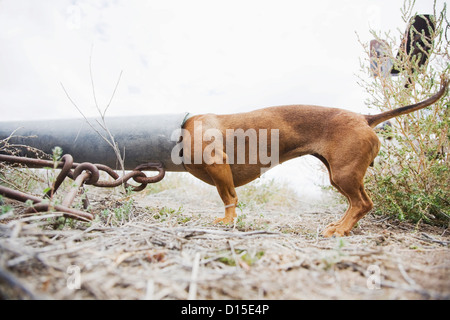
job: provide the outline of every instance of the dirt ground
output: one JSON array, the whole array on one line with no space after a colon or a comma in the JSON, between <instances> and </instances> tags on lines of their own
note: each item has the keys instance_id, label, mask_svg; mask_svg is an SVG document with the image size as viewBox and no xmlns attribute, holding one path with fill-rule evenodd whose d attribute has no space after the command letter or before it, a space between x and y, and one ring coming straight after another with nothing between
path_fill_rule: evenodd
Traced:
<instances>
[{"instance_id":1,"label":"dirt ground","mask_svg":"<svg viewBox=\"0 0 450 320\"><path fill-rule=\"evenodd\" d=\"M339 218L346 206L332 201L321 204L311 204L293 197L269 198L259 201L247 200L238 211L239 218L234 227L212 225L214 218L222 215L223 207L213 188L182 183L163 190L148 190L126 197L116 192L94 189L88 191L92 209L99 217L91 223L63 220L60 213L54 212L28 216L21 214L23 206L9 200L4 201L13 207L14 211L0 215L0 297L10 299L253 299L450 299L450 233L448 229L433 227L420 223L416 225L370 214L362 220L349 237L325 239L320 234L327 224Z\"/></svg>"}]
</instances>

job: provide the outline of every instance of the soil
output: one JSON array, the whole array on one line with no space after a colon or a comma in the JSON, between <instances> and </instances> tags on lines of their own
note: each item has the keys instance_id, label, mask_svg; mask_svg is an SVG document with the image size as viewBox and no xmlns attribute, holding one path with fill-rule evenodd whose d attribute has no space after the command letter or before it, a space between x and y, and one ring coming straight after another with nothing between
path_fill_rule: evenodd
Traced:
<instances>
[{"instance_id":1,"label":"soil","mask_svg":"<svg viewBox=\"0 0 450 320\"><path fill-rule=\"evenodd\" d=\"M211 224L215 218L222 215L223 208L213 188L200 188L189 186L181 186L155 193L144 191L127 198L116 192L91 190L89 194L92 209L99 217L91 223L62 220L60 212L49 212L31 216L23 214L23 205L9 200L4 200L14 208L13 213L0 215L0 297L8 299L270 299L278 300L295 299L450 299L450 233L448 229L435 227L421 223L415 225L386 217L368 215L355 227L350 236L343 238L323 238L320 233L326 225L338 219L345 209L345 205L333 203L329 206L311 205L298 200L285 205L270 202L247 205L238 210L239 218L234 226L219 226Z\"/></svg>"}]
</instances>

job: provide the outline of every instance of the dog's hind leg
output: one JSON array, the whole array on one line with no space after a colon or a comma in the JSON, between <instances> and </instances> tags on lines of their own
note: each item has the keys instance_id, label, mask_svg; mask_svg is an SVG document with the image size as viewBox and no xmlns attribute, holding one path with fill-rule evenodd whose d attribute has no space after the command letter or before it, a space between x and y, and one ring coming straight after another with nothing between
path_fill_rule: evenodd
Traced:
<instances>
[{"instance_id":1,"label":"dog's hind leg","mask_svg":"<svg viewBox=\"0 0 450 320\"><path fill-rule=\"evenodd\" d=\"M339 186L339 191L348 198L349 206L345 214L337 221L328 225L323 232L324 237L337 236L347 236L356 223L367 213L373 208L373 203L372 201L365 191L362 183L362 179L360 180L353 177L346 177L342 178L333 177L334 183Z\"/></svg>"},{"instance_id":2,"label":"dog's hind leg","mask_svg":"<svg viewBox=\"0 0 450 320\"><path fill-rule=\"evenodd\" d=\"M354 160L353 164L337 161L338 165L329 164L325 159L320 159L325 163L330 174L330 182L338 191L346 197L349 203L349 206L345 214L337 221L328 225L323 232L324 237L337 236L341 236L348 235L356 223L367 213L373 208L373 202L367 194L363 186L365 172L372 160L368 159Z\"/></svg>"},{"instance_id":3,"label":"dog's hind leg","mask_svg":"<svg viewBox=\"0 0 450 320\"><path fill-rule=\"evenodd\" d=\"M326 165L330 175L331 184L342 194L346 197L349 203L349 207L343 216L337 221L328 225L322 233L326 237L348 235L356 223L373 208L373 202L367 194L364 188L364 176L369 166L374 160L379 151L380 143L377 136L371 129L364 127L355 129L352 135L351 144L349 139L336 139L333 148L329 148L327 153L322 156L317 156Z\"/></svg>"}]
</instances>

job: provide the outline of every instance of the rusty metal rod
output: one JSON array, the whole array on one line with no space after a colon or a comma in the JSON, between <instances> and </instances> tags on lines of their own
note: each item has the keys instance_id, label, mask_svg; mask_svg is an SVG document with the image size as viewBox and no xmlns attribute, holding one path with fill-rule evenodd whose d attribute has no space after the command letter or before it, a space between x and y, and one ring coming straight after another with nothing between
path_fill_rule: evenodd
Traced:
<instances>
[{"instance_id":1,"label":"rusty metal rod","mask_svg":"<svg viewBox=\"0 0 450 320\"><path fill-rule=\"evenodd\" d=\"M49 167L53 168L54 163L53 161L41 159L25 157L21 157L3 154L0 154L0 161L9 162L7 163L16 164L22 164L28 166L26 167L35 168L42 168ZM59 161L57 164L57 168L63 167L64 166L64 162L60 163ZM70 167L75 169L76 164Z\"/></svg>"},{"instance_id":2,"label":"rusty metal rod","mask_svg":"<svg viewBox=\"0 0 450 320\"><path fill-rule=\"evenodd\" d=\"M161 164L157 163L147 163L139 165L130 172L121 177L112 169L110 167L100 164L82 163L82 164L72 162L72 157L69 155L64 155L61 161L56 162L56 168L63 168L64 172L64 166L74 169L74 172L68 172L66 175L73 179L81 172L83 168L88 170L97 176L99 170L105 172L112 177L115 181L100 181L98 177L92 178L85 182L87 184L92 184L98 187L105 187L109 188L116 187L123 184L128 187L127 181L131 178L142 185L133 187L133 191L139 191L144 189L148 183L153 183L161 181L165 175L165 170ZM36 168L53 167L55 163L53 161L24 157L19 157L0 154L0 161L7 162L12 164L19 163L27 166ZM62 173L58 176L53 188L55 192L65 177L66 176L60 177ZM155 170L159 173L155 176L148 177L141 171L146 171L149 170ZM65 164L67 160L69 164Z\"/></svg>"},{"instance_id":3,"label":"rusty metal rod","mask_svg":"<svg viewBox=\"0 0 450 320\"><path fill-rule=\"evenodd\" d=\"M44 195L50 199L57 190L64 180L68 175L73 165L73 160L72 156L67 154L68 155L64 155L61 159L64 163L60 173L59 174L56 179L51 189Z\"/></svg>"},{"instance_id":4,"label":"rusty metal rod","mask_svg":"<svg viewBox=\"0 0 450 320\"><path fill-rule=\"evenodd\" d=\"M63 212L66 217L75 218L80 220L89 221L93 220L94 216L92 214L88 213L61 205L53 205L41 202L44 200L38 197L5 187L0 185L0 195L4 196L8 198L23 202L31 200L34 205L34 209L37 211L48 211L54 208L54 210Z\"/></svg>"},{"instance_id":5,"label":"rusty metal rod","mask_svg":"<svg viewBox=\"0 0 450 320\"><path fill-rule=\"evenodd\" d=\"M86 181L91 178L91 177L90 173L86 172L84 172L79 175L76 178L73 186L66 195L62 203L63 206L68 207L72 204L75 198L78 193L79 189L83 184Z\"/></svg>"}]
</instances>

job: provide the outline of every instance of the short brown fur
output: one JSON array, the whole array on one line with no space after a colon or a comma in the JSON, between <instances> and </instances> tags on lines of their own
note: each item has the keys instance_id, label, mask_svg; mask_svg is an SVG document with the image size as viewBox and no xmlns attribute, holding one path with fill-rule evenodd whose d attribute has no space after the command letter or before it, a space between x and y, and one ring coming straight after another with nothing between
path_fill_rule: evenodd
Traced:
<instances>
[{"instance_id":1,"label":"short brown fur","mask_svg":"<svg viewBox=\"0 0 450 320\"><path fill-rule=\"evenodd\" d=\"M441 98L445 93L448 81L443 79L439 92L430 98L420 103L375 115L362 115L342 109L303 105L272 107L239 114L223 115L208 114L195 116L187 120L184 127L192 136L195 130L202 133L211 128L219 129L225 138L226 129L268 129L279 129L279 162L281 163L290 159L309 154L321 160L328 169L331 184L348 199L349 207L341 219L327 226L323 232L325 237L348 235L355 224L368 212L373 208L373 203L365 191L363 183L366 170L374 160L380 149L380 142L373 129L378 124L391 118L418 110L432 104ZM198 178L216 187L225 206L225 216L214 221L232 224L237 215L235 208L238 202L235 187L241 186L259 177L263 166L258 159L257 164L248 164L248 145L245 164L228 164L225 143L217 148L218 152L212 154L212 164L185 164L186 170ZM205 141L202 146L202 151L211 142Z\"/></svg>"}]
</instances>

